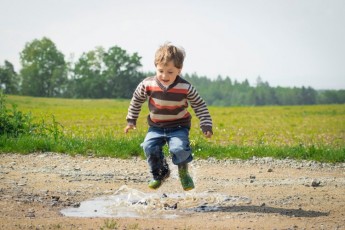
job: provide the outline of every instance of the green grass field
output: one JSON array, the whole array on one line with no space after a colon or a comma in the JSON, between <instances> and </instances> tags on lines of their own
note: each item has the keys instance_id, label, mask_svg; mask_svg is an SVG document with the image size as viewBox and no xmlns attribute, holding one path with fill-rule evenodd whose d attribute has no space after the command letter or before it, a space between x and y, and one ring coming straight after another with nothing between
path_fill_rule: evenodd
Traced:
<instances>
[{"instance_id":1,"label":"green grass field","mask_svg":"<svg viewBox=\"0 0 345 230\"><path fill-rule=\"evenodd\" d=\"M299 159L309 159L330 162L345 162L345 105L319 105L317 106L280 106L258 107L209 107L214 123L214 136L210 139L205 139L200 132L198 119L193 115L190 137L195 157L200 158L214 157L219 159L226 158L240 158L245 159L255 156L270 156L278 158L284 158L289 157ZM7 108L11 108L10 104L16 104L19 110L26 113L31 113L37 121L52 122L52 115L62 125L61 134L58 139L24 136L17 138L1 138L0 147L0 152L16 152L29 153L35 151L51 151L75 154L92 154L102 156L124 157L135 156L143 156L140 144L144 137L147 130L146 117L148 113L147 104L143 106L137 125L137 129L126 135L123 130L126 125L126 117L129 100L94 100L43 98L39 98L16 96L6 96Z\"/></svg>"}]
</instances>

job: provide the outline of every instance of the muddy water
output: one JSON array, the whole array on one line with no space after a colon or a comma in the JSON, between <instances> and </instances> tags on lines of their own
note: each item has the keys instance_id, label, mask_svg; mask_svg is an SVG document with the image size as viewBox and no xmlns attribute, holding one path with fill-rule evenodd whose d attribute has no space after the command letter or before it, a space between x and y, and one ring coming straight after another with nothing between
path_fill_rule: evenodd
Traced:
<instances>
[{"instance_id":1,"label":"muddy water","mask_svg":"<svg viewBox=\"0 0 345 230\"><path fill-rule=\"evenodd\" d=\"M242 204L247 204L251 203L251 199L247 197L232 196L211 192L204 192L200 193L192 192L167 194L151 193L145 193L125 186L123 186L112 195L99 197L82 202L78 208L69 208L61 210L61 213L66 216L75 217L122 217L145 218L175 218L192 212L209 211L209 209L214 209Z\"/></svg>"}]
</instances>

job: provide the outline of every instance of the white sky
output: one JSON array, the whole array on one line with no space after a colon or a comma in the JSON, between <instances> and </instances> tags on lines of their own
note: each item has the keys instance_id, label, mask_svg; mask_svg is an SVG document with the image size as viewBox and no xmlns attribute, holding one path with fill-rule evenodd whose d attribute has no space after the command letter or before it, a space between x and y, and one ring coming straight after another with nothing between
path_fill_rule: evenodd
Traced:
<instances>
[{"instance_id":1,"label":"white sky","mask_svg":"<svg viewBox=\"0 0 345 230\"><path fill-rule=\"evenodd\" d=\"M258 75L272 86L294 87L310 86L316 89L345 89L345 0L177 0L171 1L145 0L0 0L0 65L4 65L4 60L10 61L15 67L17 71L21 68L19 62L19 53L23 50L26 43L45 36L52 40L68 61L74 53L75 62L83 52L94 50L98 45L107 49L116 45L124 49L130 54L136 52L142 57L143 71L154 71L153 59L156 49L167 40L185 48L187 54L183 69L183 73L196 73L213 79L219 75L240 81L248 79L251 85L255 85Z\"/></svg>"}]
</instances>

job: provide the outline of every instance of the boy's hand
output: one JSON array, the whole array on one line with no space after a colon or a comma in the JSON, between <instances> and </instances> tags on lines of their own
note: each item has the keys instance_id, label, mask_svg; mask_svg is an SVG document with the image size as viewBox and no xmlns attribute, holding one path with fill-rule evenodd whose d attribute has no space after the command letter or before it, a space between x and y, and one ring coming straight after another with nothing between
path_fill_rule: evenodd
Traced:
<instances>
[{"instance_id":1,"label":"boy's hand","mask_svg":"<svg viewBox=\"0 0 345 230\"><path fill-rule=\"evenodd\" d=\"M127 125L124 130L125 133L129 133L127 132L131 129L136 129L136 126L134 125Z\"/></svg>"},{"instance_id":2,"label":"boy's hand","mask_svg":"<svg viewBox=\"0 0 345 230\"><path fill-rule=\"evenodd\" d=\"M207 138L211 138L213 134L212 132L208 131L206 132L204 132L205 137Z\"/></svg>"}]
</instances>

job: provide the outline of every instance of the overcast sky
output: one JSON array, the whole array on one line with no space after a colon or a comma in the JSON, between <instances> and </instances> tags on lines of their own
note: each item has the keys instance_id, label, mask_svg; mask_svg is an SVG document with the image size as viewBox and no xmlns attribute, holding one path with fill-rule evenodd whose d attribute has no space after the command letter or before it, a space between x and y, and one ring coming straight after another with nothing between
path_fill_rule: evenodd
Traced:
<instances>
[{"instance_id":1,"label":"overcast sky","mask_svg":"<svg viewBox=\"0 0 345 230\"><path fill-rule=\"evenodd\" d=\"M83 52L94 50L98 45L107 49L116 45L124 49L130 54L136 52L142 57L143 71L154 71L153 58L156 50L163 42L170 41L185 48L187 56L184 64L183 73L196 73L213 79L219 75L240 81L248 79L251 85L255 85L258 75L272 86L295 87L310 86L316 89L345 89L345 0L179 0L169 1L147 0L5 0L0 0L0 65L4 65L4 60L10 61L15 67L17 71L21 68L19 62L19 53L23 50L26 43L45 37L50 38L69 61L73 55L75 62Z\"/></svg>"}]
</instances>

